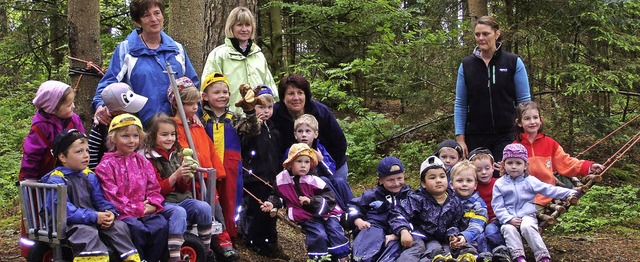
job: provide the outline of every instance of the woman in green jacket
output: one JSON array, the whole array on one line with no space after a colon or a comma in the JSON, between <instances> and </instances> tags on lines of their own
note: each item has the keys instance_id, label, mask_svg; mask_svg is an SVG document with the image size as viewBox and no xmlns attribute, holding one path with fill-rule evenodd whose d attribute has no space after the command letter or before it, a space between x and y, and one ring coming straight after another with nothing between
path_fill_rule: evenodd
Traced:
<instances>
[{"instance_id":1,"label":"woman in green jacket","mask_svg":"<svg viewBox=\"0 0 640 262\"><path fill-rule=\"evenodd\" d=\"M230 91L230 110L239 113L243 111L240 108L236 109L234 103L240 99L239 86L242 84L249 84L253 87L260 85L265 85L271 88L274 95L278 92L274 89L276 85L270 71L265 57L258 45L254 43L255 33L255 19L250 10L245 7L236 7L230 13L225 26L225 43L217 47L210 52L207 58L202 75L204 80L210 73L219 72L225 75L228 79Z\"/></svg>"}]
</instances>

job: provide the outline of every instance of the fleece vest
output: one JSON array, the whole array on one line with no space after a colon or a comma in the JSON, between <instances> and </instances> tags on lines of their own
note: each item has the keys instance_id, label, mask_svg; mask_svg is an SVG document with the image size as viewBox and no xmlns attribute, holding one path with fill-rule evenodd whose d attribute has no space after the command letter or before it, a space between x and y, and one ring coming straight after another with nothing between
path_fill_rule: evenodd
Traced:
<instances>
[{"instance_id":1,"label":"fleece vest","mask_svg":"<svg viewBox=\"0 0 640 262\"><path fill-rule=\"evenodd\" d=\"M464 72L464 79L467 89L467 101L468 107L466 129L465 134L498 134L512 131L514 126L516 101L514 80L514 76L516 71L517 55L503 51L498 48L487 66L481 58L473 54L463 59L462 64Z\"/></svg>"}]
</instances>

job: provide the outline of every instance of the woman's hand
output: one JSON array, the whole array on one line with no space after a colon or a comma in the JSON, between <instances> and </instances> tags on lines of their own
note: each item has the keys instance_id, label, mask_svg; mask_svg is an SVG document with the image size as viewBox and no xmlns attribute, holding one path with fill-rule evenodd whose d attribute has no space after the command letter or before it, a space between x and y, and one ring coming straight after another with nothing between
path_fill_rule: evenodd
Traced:
<instances>
[{"instance_id":1,"label":"woman's hand","mask_svg":"<svg viewBox=\"0 0 640 262\"><path fill-rule=\"evenodd\" d=\"M105 125L109 125L112 119L112 118L109 111L107 107L103 104L103 105L98 106L94 115L94 122L98 122Z\"/></svg>"},{"instance_id":2,"label":"woman's hand","mask_svg":"<svg viewBox=\"0 0 640 262\"><path fill-rule=\"evenodd\" d=\"M456 135L456 142L461 146L463 153L463 158L467 158L469 152L465 141L465 135L463 134L458 134L460 135Z\"/></svg>"}]
</instances>

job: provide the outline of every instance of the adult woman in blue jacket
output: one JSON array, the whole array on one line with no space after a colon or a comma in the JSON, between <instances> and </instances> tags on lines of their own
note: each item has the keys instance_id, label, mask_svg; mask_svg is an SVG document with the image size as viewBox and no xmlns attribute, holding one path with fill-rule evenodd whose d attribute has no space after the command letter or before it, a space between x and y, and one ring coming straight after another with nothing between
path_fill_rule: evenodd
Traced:
<instances>
[{"instance_id":1,"label":"adult woman in blue jacket","mask_svg":"<svg viewBox=\"0 0 640 262\"><path fill-rule=\"evenodd\" d=\"M171 107L167 98L167 88L170 84L169 76L165 73L167 61L176 73L175 78L187 76L198 86L199 78L182 45L163 32L164 10L164 4L162 0L132 0L130 6L130 13L133 21L139 28L134 29L123 42L119 44L112 56L109 68L98 85L92 104L95 110L95 120L106 125L110 124L111 116L104 104L101 97L102 90L108 85L115 82L126 82L135 93L147 97L149 102L137 113L144 124L157 113L172 114Z\"/></svg>"},{"instance_id":2,"label":"adult woman in blue jacket","mask_svg":"<svg viewBox=\"0 0 640 262\"><path fill-rule=\"evenodd\" d=\"M504 51L501 43L499 42L501 31L497 20L489 16L482 16L474 26L475 41L477 45L472 54L464 58L459 68L456 89L456 97L454 107L454 116L456 140L462 147L467 156L468 151L480 147L486 147L492 152L496 163L502 159L502 151L505 146L513 142L514 138L515 108L517 104L531 99L527 72L521 58L514 54Z\"/></svg>"}]
</instances>

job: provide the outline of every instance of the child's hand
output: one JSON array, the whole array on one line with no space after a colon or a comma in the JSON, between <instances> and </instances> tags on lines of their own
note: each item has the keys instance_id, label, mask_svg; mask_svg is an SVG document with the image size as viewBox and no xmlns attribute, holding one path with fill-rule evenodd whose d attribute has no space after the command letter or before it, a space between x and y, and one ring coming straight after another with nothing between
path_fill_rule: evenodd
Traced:
<instances>
[{"instance_id":1,"label":"child's hand","mask_svg":"<svg viewBox=\"0 0 640 262\"><path fill-rule=\"evenodd\" d=\"M600 173L604 170L604 166L600 164L596 163L595 163L590 166L589 174Z\"/></svg>"},{"instance_id":2,"label":"child's hand","mask_svg":"<svg viewBox=\"0 0 640 262\"><path fill-rule=\"evenodd\" d=\"M310 198L305 196L299 196L299 200L301 205L305 205L310 203Z\"/></svg>"},{"instance_id":3,"label":"child's hand","mask_svg":"<svg viewBox=\"0 0 640 262\"><path fill-rule=\"evenodd\" d=\"M456 249L457 249L461 248L465 243L466 245L466 240L464 236L460 235L459 236L451 235L450 238L450 244L451 248Z\"/></svg>"},{"instance_id":4,"label":"child's hand","mask_svg":"<svg viewBox=\"0 0 640 262\"><path fill-rule=\"evenodd\" d=\"M152 214L158 209L153 205L152 205L147 201L149 200L145 200L144 203L145 207L144 211L144 215Z\"/></svg>"},{"instance_id":5,"label":"child's hand","mask_svg":"<svg viewBox=\"0 0 640 262\"><path fill-rule=\"evenodd\" d=\"M323 160L323 156L321 152L319 150L315 150L317 161L320 162Z\"/></svg>"},{"instance_id":6,"label":"child's hand","mask_svg":"<svg viewBox=\"0 0 640 262\"><path fill-rule=\"evenodd\" d=\"M494 163L493 167L495 171L500 171L502 167L502 162L494 162Z\"/></svg>"},{"instance_id":7,"label":"child's hand","mask_svg":"<svg viewBox=\"0 0 640 262\"><path fill-rule=\"evenodd\" d=\"M105 212L97 212L97 219L96 223L99 225L103 226L105 222L109 218L107 213Z\"/></svg>"},{"instance_id":8,"label":"child's hand","mask_svg":"<svg viewBox=\"0 0 640 262\"><path fill-rule=\"evenodd\" d=\"M105 210L104 213L107 213L107 219L105 219L101 225L101 228L106 229L112 226L115 219L115 218L114 214L110 211L109 210Z\"/></svg>"},{"instance_id":9,"label":"child's hand","mask_svg":"<svg viewBox=\"0 0 640 262\"><path fill-rule=\"evenodd\" d=\"M360 218L359 218L355 220L354 223L357 228L362 231L363 230L371 227L370 223Z\"/></svg>"},{"instance_id":10,"label":"child's hand","mask_svg":"<svg viewBox=\"0 0 640 262\"><path fill-rule=\"evenodd\" d=\"M389 242L393 241L398 239L396 235L394 234L390 234L385 236L385 246L387 246Z\"/></svg>"},{"instance_id":11,"label":"child's hand","mask_svg":"<svg viewBox=\"0 0 640 262\"><path fill-rule=\"evenodd\" d=\"M273 208L273 204L271 202L267 201L265 201L260 207L261 211L266 212L271 212L271 211Z\"/></svg>"},{"instance_id":12,"label":"child's hand","mask_svg":"<svg viewBox=\"0 0 640 262\"><path fill-rule=\"evenodd\" d=\"M401 232L400 238L401 240L401 244L404 248L408 248L412 246L413 244L413 238L409 231L405 229L404 228Z\"/></svg>"},{"instance_id":13,"label":"child's hand","mask_svg":"<svg viewBox=\"0 0 640 262\"><path fill-rule=\"evenodd\" d=\"M522 222L522 218L512 218L508 223L516 227L516 228L520 228L521 222Z\"/></svg>"}]
</instances>

